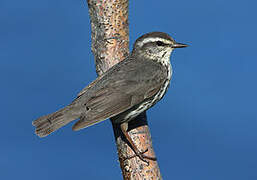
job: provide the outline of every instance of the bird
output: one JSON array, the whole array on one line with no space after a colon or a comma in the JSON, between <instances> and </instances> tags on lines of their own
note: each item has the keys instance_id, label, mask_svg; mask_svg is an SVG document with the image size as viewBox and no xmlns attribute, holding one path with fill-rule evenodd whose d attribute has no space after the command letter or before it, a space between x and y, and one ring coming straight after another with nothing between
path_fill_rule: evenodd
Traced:
<instances>
[{"instance_id":1,"label":"bird","mask_svg":"<svg viewBox=\"0 0 257 180\"><path fill-rule=\"evenodd\" d=\"M142 160L149 159L154 160L157 158L145 156L144 152L140 152L127 132L128 128L128 122L132 120L140 114L155 105L158 101L162 99L169 86L172 75L172 67L170 61L170 56L174 49L187 47L188 45L176 42L171 36L163 32L151 32L141 36L135 41L132 52L123 60L113 66L108 70L83 89L71 103L65 107L53 113L40 117L32 122L32 125L35 126L35 134L40 137L44 137L73 121L79 119L73 126L72 130L76 131L93 125L109 118L112 118L113 123L119 124L122 132L132 147L136 155Z\"/></svg>"}]
</instances>

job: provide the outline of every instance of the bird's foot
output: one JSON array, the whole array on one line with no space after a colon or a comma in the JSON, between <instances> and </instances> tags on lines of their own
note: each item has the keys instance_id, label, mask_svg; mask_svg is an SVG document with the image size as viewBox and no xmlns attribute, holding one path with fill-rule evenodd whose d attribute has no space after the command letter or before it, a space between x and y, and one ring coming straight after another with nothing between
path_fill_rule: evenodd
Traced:
<instances>
[{"instance_id":1,"label":"bird's foot","mask_svg":"<svg viewBox=\"0 0 257 180\"><path fill-rule=\"evenodd\" d=\"M138 151L136 152L135 150L135 155L130 156L125 159L130 159L136 157L137 157L144 162L148 164L146 165L149 165L149 161L147 161L149 160L156 161L158 159L155 157L151 157L144 154L145 153L148 151L148 148L142 152ZM147 160L145 159L149 159Z\"/></svg>"}]
</instances>

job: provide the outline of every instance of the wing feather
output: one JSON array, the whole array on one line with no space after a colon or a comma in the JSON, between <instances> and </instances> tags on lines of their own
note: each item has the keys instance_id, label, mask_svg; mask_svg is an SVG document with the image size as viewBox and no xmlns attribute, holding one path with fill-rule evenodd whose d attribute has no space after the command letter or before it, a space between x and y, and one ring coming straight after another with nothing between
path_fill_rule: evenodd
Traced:
<instances>
[{"instance_id":1,"label":"wing feather","mask_svg":"<svg viewBox=\"0 0 257 180\"><path fill-rule=\"evenodd\" d=\"M103 75L98 78L92 83L87 87L85 88L79 93L78 98L81 98L85 100L84 104L87 110L85 114L81 117L79 121L74 124L73 130L78 130L84 128L102 121L108 118L110 118L125 111L142 102L146 99L152 96L158 92L166 77L165 71L162 66L152 62L151 61L147 62L144 61L135 63L134 60L118 64L115 68L112 68Z\"/></svg>"}]
</instances>

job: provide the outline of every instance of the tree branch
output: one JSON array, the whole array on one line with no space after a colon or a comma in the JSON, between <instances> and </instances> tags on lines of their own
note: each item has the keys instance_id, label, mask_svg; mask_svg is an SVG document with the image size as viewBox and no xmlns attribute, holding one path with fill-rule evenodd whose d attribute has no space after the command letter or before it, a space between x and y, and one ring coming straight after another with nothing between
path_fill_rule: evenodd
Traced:
<instances>
[{"instance_id":1,"label":"tree branch","mask_svg":"<svg viewBox=\"0 0 257 180\"><path fill-rule=\"evenodd\" d=\"M128 0L87 0L88 4L91 23L92 51L95 57L96 70L99 76L111 67L129 55L129 40L128 31L129 33L128 24ZM137 157L127 159L135 154L134 153L127 141L123 136L121 131L119 125L112 123L118 152L121 169L125 180L154 179L162 179L161 176L157 161L149 161L149 165L142 161ZM147 123L146 113L142 113L142 114L129 123L129 134L133 140L138 149L142 151L148 149L146 155L153 157L155 157L154 151L152 146L152 142L149 129Z\"/></svg>"}]
</instances>

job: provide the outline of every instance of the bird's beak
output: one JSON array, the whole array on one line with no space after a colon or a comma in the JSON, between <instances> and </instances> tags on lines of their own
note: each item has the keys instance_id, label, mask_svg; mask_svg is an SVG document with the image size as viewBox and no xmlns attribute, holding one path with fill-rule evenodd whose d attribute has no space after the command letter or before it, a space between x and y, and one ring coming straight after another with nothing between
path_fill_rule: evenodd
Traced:
<instances>
[{"instance_id":1,"label":"bird's beak","mask_svg":"<svg viewBox=\"0 0 257 180\"><path fill-rule=\"evenodd\" d=\"M176 42L170 46L173 48L181 48L188 47L188 45L186 44L178 43Z\"/></svg>"}]
</instances>

